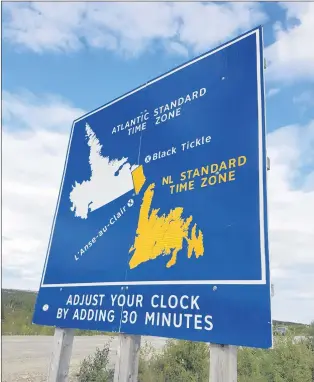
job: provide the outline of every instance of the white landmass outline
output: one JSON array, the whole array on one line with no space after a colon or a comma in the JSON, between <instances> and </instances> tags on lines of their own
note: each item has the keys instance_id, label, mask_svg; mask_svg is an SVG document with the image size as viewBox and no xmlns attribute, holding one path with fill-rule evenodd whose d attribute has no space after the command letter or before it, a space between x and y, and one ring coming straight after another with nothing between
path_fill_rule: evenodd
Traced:
<instances>
[{"instance_id":1,"label":"white landmass outline","mask_svg":"<svg viewBox=\"0 0 314 382\"><path fill-rule=\"evenodd\" d=\"M71 203L72 201L71 211L74 211L75 216L83 219L87 219L89 213L113 201L133 189L132 171L139 166L130 164L127 157L122 157L122 159L113 159L111 160L107 157L101 155L102 146L99 141L96 135L90 126L86 123L86 133L87 143L90 148L89 161L91 169L91 176L89 180L84 180L81 184L76 181L69 196Z\"/></svg>"}]
</instances>

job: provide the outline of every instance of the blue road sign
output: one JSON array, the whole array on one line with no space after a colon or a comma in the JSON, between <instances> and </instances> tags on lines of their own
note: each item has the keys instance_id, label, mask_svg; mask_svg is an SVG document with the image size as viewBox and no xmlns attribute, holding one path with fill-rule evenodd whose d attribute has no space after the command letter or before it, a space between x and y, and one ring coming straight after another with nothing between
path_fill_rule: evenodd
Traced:
<instances>
[{"instance_id":1,"label":"blue road sign","mask_svg":"<svg viewBox=\"0 0 314 382\"><path fill-rule=\"evenodd\" d=\"M262 28L257 28L155 79L75 121L72 128L61 187L33 322L42 325L156 336L265 348L272 346L266 192L266 165Z\"/></svg>"}]
</instances>

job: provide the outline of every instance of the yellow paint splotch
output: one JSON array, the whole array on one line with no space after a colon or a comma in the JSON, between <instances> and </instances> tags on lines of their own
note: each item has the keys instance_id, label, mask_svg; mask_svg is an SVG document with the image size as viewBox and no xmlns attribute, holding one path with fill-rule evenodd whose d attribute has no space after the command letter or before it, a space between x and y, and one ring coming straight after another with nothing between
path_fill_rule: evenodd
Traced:
<instances>
[{"instance_id":1,"label":"yellow paint splotch","mask_svg":"<svg viewBox=\"0 0 314 382\"><path fill-rule=\"evenodd\" d=\"M165 266L169 268L176 264L178 253L182 250L184 241L186 239L188 250L187 255L189 259L195 253L196 258L204 254L203 235L201 230L197 229L196 222L193 226L190 234L189 232L193 217L191 216L185 219L182 216L184 211L182 207L177 207L170 210L169 214L158 215L160 209L151 208L155 191L155 184L151 183L145 190L140 210L137 230L135 240L129 252L133 254L129 262L131 270L144 262L155 259L159 256L170 255L171 257ZM139 191L143 187L145 180L143 169L139 170L140 166L134 171L133 179L135 192Z\"/></svg>"}]
</instances>

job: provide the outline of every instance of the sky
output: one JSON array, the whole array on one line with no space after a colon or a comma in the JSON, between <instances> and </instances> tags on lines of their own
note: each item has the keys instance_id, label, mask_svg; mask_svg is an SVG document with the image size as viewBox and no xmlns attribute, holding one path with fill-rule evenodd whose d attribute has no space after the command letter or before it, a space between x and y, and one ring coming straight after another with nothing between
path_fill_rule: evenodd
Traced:
<instances>
[{"instance_id":1,"label":"sky","mask_svg":"<svg viewBox=\"0 0 314 382\"><path fill-rule=\"evenodd\" d=\"M275 288L275 295L272 299L273 318L306 323L314 319L314 69L314 3L257 3L82 3L70 3L21 2L17 3L2 3L2 177L3 227L2 258L2 282L4 288L38 290L59 189L70 131L73 120L159 75L228 40L259 25L264 27L264 52L267 64L265 72L266 84L267 153L271 161L271 169L268 174L268 197L270 253L272 282Z\"/></svg>"}]
</instances>

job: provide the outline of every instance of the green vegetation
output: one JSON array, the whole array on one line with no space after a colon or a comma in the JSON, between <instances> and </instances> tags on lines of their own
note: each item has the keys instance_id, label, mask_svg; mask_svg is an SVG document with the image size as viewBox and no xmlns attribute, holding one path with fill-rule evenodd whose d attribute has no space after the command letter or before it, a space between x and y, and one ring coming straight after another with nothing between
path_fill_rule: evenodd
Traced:
<instances>
[{"instance_id":1,"label":"green vegetation","mask_svg":"<svg viewBox=\"0 0 314 382\"><path fill-rule=\"evenodd\" d=\"M308 337L309 345L314 352L314 322L313 320L309 327L308 332ZM313 380L314 382L314 377Z\"/></svg>"},{"instance_id":2,"label":"green vegetation","mask_svg":"<svg viewBox=\"0 0 314 382\"><path fill-rule=\"evenodd\" d=\"M53 335L54 331L54 327L41 326L32 324L32 318L37 295L37 292L3 289L2 289L1 307L2 329L2 335ZM103 335L108 333L94 331L76 330L74 335Z\"/></svg>"},{"instance_id":3,"label":"green vegetation","mask_svg":"<svg viewBox=\"0 0 314 382\"><path fill-rule=\"evenodd\" d=\"M252 349L244 348L239 351L238 364L238 382L310 382L314 381L314 350L309 344L309 338L298 342L294 342L293 335L289 334L288 336L278 338L275 343L274 349L270 350Z\"/></svg>"},{"instance_id":4,"label":"green vegetation","mask_svg":"<svg viewBox=\"0 0 314 382\"><path fill-rule=\"evenodd\" d=\"M239 348L238 353L238 382L312 382L314 377L314 350L309 345L307 341L294 343L292 335L277 338L275 349L268 350L245 348ZM162 353L156 354L152 353L150 359L146 354L141 357L139 373L139 382L204 382L209 380L209 366L208 347L202 343L192 343L188 341L172 341L167 344L165 349Z\"/></svg>"},{"instance_id":5,"label":"green vegetation","mask_svg":"<svg viewBox=\"0 0 314 382\"><path fill-rule=\"evenodd\" d=\"M249 348L238 348L238 382L314 382L314 347L310 337L300 342L294 342L292 333L285 336L279 336L273 349L265 350ZM138 382L205 382L209 380L209 357L210 349L206 344L187 341L179 341L169 340L162 352L155 352L147 346L142 346L139 367ZM95 356L83 361L78 376L80 382L113 382L113 370L109 368L108 355L110 345L106 345L103 351L97 350ZM311 327L314 333L314 322Z\"/></svg>"},{"instance_id":6,"label":"green vegetation","mask_svg":"<svg viewBox=\"0 0 314 382\"><path fill-rule=\"evenodd\" d=\"M198 342L185 341L169 340L161 353L157 353L150 349L144 347L141 352L139 367L139 382L204 382L209 380L208 372L209 370L209 348L207 344Z\"/></svg>"},{"instance_id":7,"label":"green vegetation","mask_svg":"<svg viewBox=\"0 0 314 382\"><path fill-rule=\"evenodd\" d=\"M288 322L282 321L275 321L274 319L273 324L273 329L275 329L277 327L287 327L289 332L294 335L297 336L307 336L309 333L309 325L307 325L299 323Z\"/></svg>"},{"instance_id":8,"label":"green vegetation","mask_svg":"<svg viewBox=\"0 0 314 382\"><path fill-rule=\"evenodd\" d=\"M53 335L53 328L34 325L31 324L34 306L36 299L36 293L32 292L12 290L2 290L2 297L1 301L2 307L2 335Z\"/></svg>"},{"instance_id":9,"label":"green vegetation","mask_svg":"<svg viewBox=\"0 0 314 382\"><path fill-rule=\"evenodd\" d=\"M110 343L107 343L101 351L98 347L94 356L89 356L88 358L84 359L80 366L79 372L77 376L78 378L78 382L109 382L113 381L114 374L114 370L109 368L109 359Z\"/></svg>"}]
</instances>

